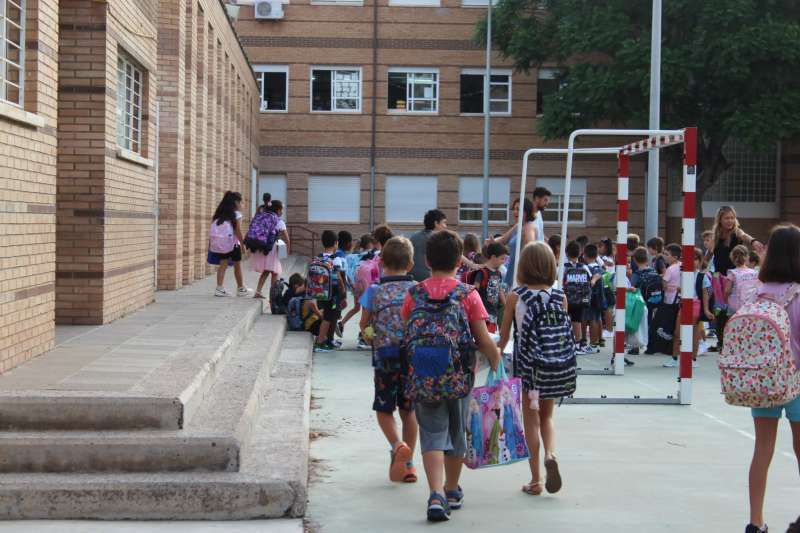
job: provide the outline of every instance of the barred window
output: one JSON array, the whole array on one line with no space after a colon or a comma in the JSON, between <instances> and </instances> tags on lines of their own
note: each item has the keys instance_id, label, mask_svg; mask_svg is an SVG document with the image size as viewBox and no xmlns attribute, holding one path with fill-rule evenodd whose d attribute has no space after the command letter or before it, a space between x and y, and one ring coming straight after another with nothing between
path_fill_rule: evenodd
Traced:
<instances>
[{"instance_id":1,"label":"barred window","mask_svg":"<svg viewBox=\"0 0 800 533\"><path fill-rule=\"evenodd\" d=\"M394 111L435 113L438 109L438 69L418 69L390 68L388 75L388 109Z\"/></svg>"},{"instance_id":2,"label":"barred window","mask_svg":"<svg viewBox=\"0 0 800 533\"><path fill-rule=\"evenodd\" d=\"M565 190L565 178L539 178L537 181L537 186L544 187L552 191L549 204L543 215L543 219L546 224L561 224L563 219L564 200ZM582 178L572 178L571 183L570 199L567 216L568 216L568 225L584 225L586 222L587 200L587 180Z\"/></svg>"},{"instance_id":3,"label":"barred window","mask_svg":"<svg viewBox=\"0 0 800 533\"><path fill-rule=\"evenodd\" d=\"M117 142L121 148L141 154L142 110L142 99L144 79L144 70L134 63L127 57L121 54L118 58L117 112Z\"/></svg>"},{"instance_id":4,"label":"barred window","mask_svg":"<svg viewBox=\"0 0 800 533\"><path fill-rule=\"evenodd\" d=\"M22 107L24 90L24 51L25 7L24 0L0 0L0 100Z\"/></svg>"}]
</instances>

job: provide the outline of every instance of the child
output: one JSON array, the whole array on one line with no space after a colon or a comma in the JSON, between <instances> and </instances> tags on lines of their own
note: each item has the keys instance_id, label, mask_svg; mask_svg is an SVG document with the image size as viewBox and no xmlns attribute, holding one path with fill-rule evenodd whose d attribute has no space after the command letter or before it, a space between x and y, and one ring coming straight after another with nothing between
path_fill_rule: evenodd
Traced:
<instances>
[{"instance_id":1,"label":"child","mask_svg":"<svg viewBox=\"0 0 800 533\"><path fill-rule=\"evenodd\" d=\"M578 354L592 354L599 353L599 349L590 347L584 333L583 323L591 300L592 289L599 280L599 276L594 276L586 265L579 262L580 246L577 241L572 241L566 245L565 251L568 261L565 265L563 281L562 285L568 301L568 310L571 321Z\"/></svg>"},{"instance_id":2,"label":"child","mask_svg":"<svg viewBox=\"0 0 800 533\"><path fill-rule=\"evenodd\" d=\"M249 296L249 290L244 284L241 266L242 253L241 244L244 240L241 230L241 221L243 217L241 211L242 196L239 192L227 191L215 211L209 235L209 263L219 265L216 273L217 285L214 295L218 297L226 297L230 295L224 287L224 279L226 270L229 263L233 263L235 280L237 284L237 297Z\"/></svg>"},{"instance_id":3,"label":"child","mask_svg":"<svg viewBox=\"0 0 800 533\"><path fill-rule=\"evenodd\" d=\"M512 322L515 326L514 337L513 375L523 381L523 414L526 441L530 452L529 464L531 472L531 480L521 488L528 495L542 494L542 476L539 457L540 439L544 447L544 464L547 475L544 487L549 493L559 492L563 484L554 452L555 434L553 420L555 400L574 394L577 374L574 343L572 337L567 298L562 291L552 288L556 278L556 260L549 247L540 241L526 245L521 254L517 277L519 285L508 297L509 312L505 313L499 345L502 352L508 342ZM556 339L557 342L541 343L530 337Z\"/></svg>"},{"instance_id":4,"label":"child","mask_svg":"<svg viewBox=\"0 0 800 533\"><path fill-rule=\"evenodd\" d=\"M371 257L377 242L372 234L365 234L360 239L358 252L350 253L345 257L346 271L346 279L348 286L353 293L354 297L354 306L337 325L337 333L341 338L346 323L361 310L360 299L364 291L356 284L356 274L361 261L368 257ZM359 344L362 340L360 334L359 336Z\"/></svg>"},{"instance_id":5,"label":"child","mask_svg":"<svg viewBox=\"0 0 800 533\"><path fill-rule=\"evenodd\" d=\"M663 275L666 269L666 263L663 256L664 246L664 240L660 237L653 237L647 241L647 249L648 253L652 259L652 263L651 264L654 269L659 275Z\"/></svg>"},{"instance_id":6,"label":"child","mask_svg":"<svg viewBox=\"0 0 800 533\"><path fill-rule=\"evenodd\" d=\"M747 267L747 263L749 256L749 251L744 245L738 245L731 251L730 256L735 268L729 269L727 277L730 282L726 287L725 294L728 300L728 307L732 316L740 307L752 299L755 295L758 283L758 272L751 268Z\"/></svg>"},{"instance_id":7,"label":"child","mask_svg":"<svg viewBox=\"0 0 800 533\"><path fill-rule=\"evenodd\" d=\"M756 271L757 272L759 271L760 259L759 255L755 250L750 250L748 260L747 267Z\"/></svg>"},{"instance_id":8,"label":"child","mask_svg":"<svg viewBox=\"0 0 800 533\"><path fill-rule=\"evenodd\" d=\"M633 252L640 246L640 239L639 235L633 233L627 234L627 253L628 259L630 263L631 274L635 273L637 269L637 265L633 262L632 257Z\"/></svg>"},{"instance_id":9,"label":"child","mask_svg":"<svg viewBox=\"0 0 800 533\"><path fill-rule=\"evenodd\" d=\"M339 318L345 303L345 297L344 262L342 258L335 255L338 242L336 234L330 230L324 230L321 239L323 247L323 251L312 264L309 268L316 263L323 263L328 272L324 275L330 276L330 280L322 280L322 284L329 283L331 294L322 296L319 303L323 318L314 348L314 352L329 352L338 348L333 339L334 327Z\"/></svg>"},{"instance_id":10,"label":"child","mask_svg":"<svg viewBox=\"0 0 800 533\"><path fill-rule=\"evenodd\" d=\"M647 316L648 332L654 333L650 328L656 309L663 303L663 281L661 277L649 263L647 250L643 247L639 247L634 252L632 258L633 262L636 266L636 271L631 278L631 286L639 290L647 306L648 313ZM636 347L627 352L631 355L639 355L639 348ZM649 349L646 354L653 354Z\"/></svg>"},{"instance_id":11,"label":"child","mask_svg":"<svg viewBox=\"0 0 800 533\"><path fill-rule=\"evenodd\" d=\"M668 266L663 276L663 284L664 292L663 303L667 305L673 305L677 303L680 289L681 265L680 266L682 251L680 245L674 243L666 246L665 251L665 260ZM678 366L677 356L679 352L680 342L680 335L678 334L680 322L679 312L673 332L673 356L662 365L667 368L674 368Z\"/></svg>"},{"instance_id":12,"label":"child","mask_svg":"<svg viewBox=\"0 0 800 533\"><path fill-rule=\"evenodd\" d=\"M301 274L295 273L289 278L289 288L286 293L285 297L287 301L287 320L290 331L306 331L311 333L316 337L319 333L320 323L323 316L317 305L316 300L308 296L306 292L306 281Z\"/></svg>"},{"instance_id":13,"label":"child","mask_svg":"<svg viewBox=\"0 0 800 533\"><path fill-rule=\"evenodd\" d=\"M378 425L391 446L389 477L391 481L412 483L417 481L416 469L413 464L414 447L417 439L417 425L414 410L414 404L407 395L406 386L408 371L408 361L401 344L405 327L400 312L408 290L416 284L408 273L413 265L413 247L406 237L392 237L382 249L381 262L383 273L379 283L368 288L361 298L360 304L363 309L360 323L362 335L372 342L373 350L374 381L375 387L373 409L376 413ZM402 424L402 441L399 435L394 414L397 408Z\"/></svg>"},{"instance_id":14,"label":"child","mask_svg":"<svg viewBox=\"0 0 800 533\"><path fill-rule=\"evenodd\" d=\"M789 315L791 338L787 340L795 359L795 368L800 368L800 297L798 297L800 280L800 228L792 224L775 227L770 236L759 278L763 285L757 289L757 296L770 297L786 304L786 309ZM749 474L750 520L745 533L764 533L768 530L764 520L763 511L768 471L774 452L779 421L784 410L790 423L793 435L795 455L800 463L800 397L779 407L752 409L756 437L753 456Z\"/></svg>"},{"instance_id":15,"label":"child","mask_svg":"<svg viewBox=\"0 0 800 533\"><path fill-rule=\"evenodd\" d=\"M425 248L426 262L432 272L430 277L411 289L403 304L402 315L408 322L406 329L406 343L411 366L409 388L412 400L416 400L416 414L419 425L421 450L430 492L427 510L428 521L444 521L449 519L451 509L462 508L464 494L458 483L466 450L465 416L469 408L470 392L474 384L476 365L474 345L488 358L491 368L496 370L500 360L500 355L486 328L487 313L477 292L454 278L463 252L463 246L457 234L447 229L430 234ZM443 352L431 346L419 346L417 340L425 337L442 343L452 343L458 348ZM415 366L417 356L421 362L435 359L427 369ZM439 370L442 357L446 358L444 374ZM439 304L443 298L459 305ZM439 386L444 382L450 383L453 388L446 389Z\"/></svg>"},{"instance_id":16,"label":"child","mask_svg":"<svg viewBox=\"0 0 800 533\"><path fill-rule=\"evenodd\" d=\"M613 243L611 239L606 237L601 240L598 245L599 260L604 266L606 271L603 276L603 282L606 302L607 306L603 314L603 322L605 327L602 334L603 338L613 338L613 314L616 302L615 288L613 282L615 274L614 270L615 264Z\"/></svg>"},{"instance_id":17,"label":"child","mask_svg":"<svg viewBox=\"0 0 800 533\"><path fill-rule=\"evenodd\" d=\"M279 249L276 243L267 254L257 251L254 252L250 264L251 270L260 274L254 298L263 299L264 297L261 292L268 277L272 274L271 287L276 285L282 272L282 268L279 256ZM269 202L269 207L266 207L258 213L272 213L277 220L273 222L268 222L274 225L274 231L277 232L277 237L283 240L288 248L289 242L289 237L285 222L281 219L282 213L282 202L276 200ZM256 221L254 220L251 225Z\"/></svg>"},{"instance_id":18,"label":"child","mask_svg":"<svg viewBox=\"0 0 800 533\"><path fill-rule=\"evenodd\" d=\"M505 306L506 297L505 292L502 288L503 279L499 269L504 264L508 257L508 251L505 245L497 242L492 242L486 248L486 260L481 269L470 272L467 278L467 283L475 288L480 296L486 310L489 316L486 323L489 333L496 333L498 329L498 315L501 308Z\"/></svg>"},{"instance_id":19,"label":"child","mask_svg":"<svg viewBox=\"0 0 800 533\"><path fill-rule=\"evenodd\" d=\"M588 243L584 249L584 258L587 266L593 279L597 280L592 286L590 301L585 313L584 320L588 326L590 334L590 347L594 353L599 353L601 344L602 316L606 306L602 278L604 268L598 261L598 249L596 245Z\"/></svg>"},{"instance_id":20,"label":"child","mask_svg":"<svg viewBox=\"0 0 800 533\"><path fill-rule=\"evenodd\" d=\"M561 236L557 234L551 235L548 239L548 243L557 261L558 261L560 257L561 245L562 243Z\"/></svg>"},{"instance_id":21,"label":"child","mask_svg":"<svg viewBox=\"0 0 800 533\"><path fill-rule=\"evenodd\" d=\"M704 261L706 264L706 269L712 273L715 271L713 258L715 245L714 234L713 230L707 230L702 233L702 235L704 254Z\"/></svg>"},{"instance_id":22,"label":"child","mask_svg":"<svg viewBox=\"0 0 800 533\"><path fill-rule=\"evenodd\" d=\"M711 279L704 267L704 252L698 248L694 249L694 266L696 274L695 283L695 294L693 302L694 333L693 350L693 359L696 360L697 355L705 353L707 348L704 344L703 338L705 331L705 322L713 320L714 316L711 310L710 304L711 286Z\"/></svg>"}]
</instances>

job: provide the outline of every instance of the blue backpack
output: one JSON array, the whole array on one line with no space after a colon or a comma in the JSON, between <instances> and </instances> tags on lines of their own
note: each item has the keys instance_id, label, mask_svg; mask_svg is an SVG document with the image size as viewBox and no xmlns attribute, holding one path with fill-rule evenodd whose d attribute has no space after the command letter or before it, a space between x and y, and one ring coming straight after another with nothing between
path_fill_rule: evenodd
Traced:
<instances>
[{"instance_id":1,"label":"blue backpack","mask_svg":"<svg viewBox=\"0 0 800 533\"><path fill-rule=\"evenodd\" d=\"M302 315L302 309L305 298L302 296L295 296L289 301L286 314L288 327L290 331L304 331L304 327Z\"/></svg>"}]
</instances>

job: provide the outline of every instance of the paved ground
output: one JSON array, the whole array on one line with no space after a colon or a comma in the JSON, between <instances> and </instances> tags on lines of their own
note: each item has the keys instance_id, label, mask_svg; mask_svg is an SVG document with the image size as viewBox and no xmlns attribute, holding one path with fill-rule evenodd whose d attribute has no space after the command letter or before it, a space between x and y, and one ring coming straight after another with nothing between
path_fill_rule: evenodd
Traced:
<instances>
[{"instance_id":1,"label":"paved ground","mask_svg":"<svg viewBox=\"0 0 800 533\"><path fill-rule=\"evenodd\" d=\"M146 522L138 522L134 521L124 522L72 521L22 521L0 522L0 532L7 533L137 533L145 532L156 533L303 533L302 520L262 520L258 521L201 522L164 522L160 521Z\"/></svg>"},{"instance_id":2,"label":"paved ground","mask_svg":"<svg viewBox=\"0 0 800 533\"><path fill-rule=\"evenodd\" d=\"M478 531L619 532L653 533L664 532L730 533L743 531L747 520L747 471L753 443L752 423L748 410L726 406L720 396L715 358L703 357L696 371L693 406L622 406L564 405L557 410L557 449L565 482L563 491L553 496L529 497L520 492L520 487L529 477L527 463L466 473L462 479L468 503L451 520L437 529ZM411 486L388 483L388 449L370 411L372 396L370 359L365 352L343 351L315 356L312 427L318 434L310 452L314 461L308 517L322 533L380 532L399 533L423 528L427 488L424 482ZM675 369L661 368L663 357L641 356L625 377L602 376L580 377L579 395L663 397L677 390ZM800 512L800 482L787 422L781 425L778 447L771 471L766 516L774 531L781 532ZM582 366L605 367L606 357L582 358ZM346 340L345 348L354 346L352 338Z\"/></svg>"}]
</instances>

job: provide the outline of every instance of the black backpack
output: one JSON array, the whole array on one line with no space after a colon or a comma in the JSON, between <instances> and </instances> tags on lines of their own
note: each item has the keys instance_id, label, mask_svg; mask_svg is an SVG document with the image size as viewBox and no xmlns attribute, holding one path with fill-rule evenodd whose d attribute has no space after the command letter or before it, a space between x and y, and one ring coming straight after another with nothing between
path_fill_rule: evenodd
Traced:
<instances>
[{"instance_id":1,"label":"black backpack","mask_svg":"<svg viewBox=\"0 0 800 533\"><path fill-rule=\"evenodd\" d=\"M289 286L283 279L279 279L277 283L270 289L270 299L269 297L271 312L274 315L286 315L288 311L288 292Z\"/></svg>"},{"instance_id":2,"label":"black backpack","mask_svg":"<svg viewBox=\"0 0 800 533\"><path fill-rule=\"evenodd\" d=\"M663 301L663 279L655 270L651 268L639 270L640 290L645 301L649 305L660 305Z\"/></svg>"},{"instance_id":3,"label":"black backpack","mask_svg":"<svg viewBox=\"0 0 800 533\"><path fill-rule=\"evenodd\" d=\"M564 291L567 297L569 305L586 305L590 303L592 290L591 281L591 275L586 266L580 263L566 263L564 274Z\"/></svg>"}]
</instances>

